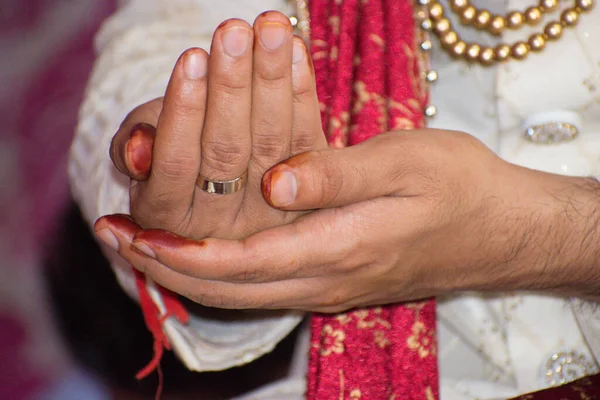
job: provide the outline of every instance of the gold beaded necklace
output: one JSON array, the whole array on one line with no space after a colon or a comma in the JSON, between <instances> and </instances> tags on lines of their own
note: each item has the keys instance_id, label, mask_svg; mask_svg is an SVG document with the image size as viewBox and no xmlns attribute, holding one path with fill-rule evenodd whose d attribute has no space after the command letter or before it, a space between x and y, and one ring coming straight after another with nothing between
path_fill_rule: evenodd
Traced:
<instances>
[{"instance_id":1,"label":"gold beaded necklace","mask_svg":"<svg viewBox=\"0 0 600 400\"><path fill-rule=\"evenodd\" d=\"M526 41L518 41L512 44L502 43L495 47L483 46L477 43L468 43L462 40L447 17L445 7L436 0L419 0L419 3L428 8L429 18L422 21L422 28L433 31L439 39L443 49L453 57L487 66L513 59L518 60L524 59L532 52L541 52L548 42L557 41L562 37L564 28L571 28L577 25L581 14L592 10L594 6L594 0L574 0L573 5L562 12L559 20L554 20L546 24L543 30L530 36ZM501 35L506 28L516 30L526 25L535 26L541 22L543 15L558 10L558 0L539 0L538 6L529 7L524 12L512 11L505 16L493 15L485 9L477 9L467 0L450 0L450 10L459 16L461 24L467 26L472 26L479 30L492 35Z\"/></svg>"}]
</instances>

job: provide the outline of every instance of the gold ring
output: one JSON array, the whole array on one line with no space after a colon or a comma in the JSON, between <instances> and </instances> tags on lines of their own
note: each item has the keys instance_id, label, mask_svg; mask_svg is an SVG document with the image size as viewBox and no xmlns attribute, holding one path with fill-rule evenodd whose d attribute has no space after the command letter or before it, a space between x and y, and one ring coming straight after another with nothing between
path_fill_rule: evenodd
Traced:
<instances>
[{"instance_id":1,"label":"gold ring","mask_svg":"<svg viewBox=\"0 0 600 400\"><path fill-rule=\"evenodd\" d=\"M232 194L237 192L244 188L247 180L247 170L243 175L237 178L230 180L210 180L200 174L197 180L197 186L208 193L221 195Z\"/></svg>"}]
</instances>

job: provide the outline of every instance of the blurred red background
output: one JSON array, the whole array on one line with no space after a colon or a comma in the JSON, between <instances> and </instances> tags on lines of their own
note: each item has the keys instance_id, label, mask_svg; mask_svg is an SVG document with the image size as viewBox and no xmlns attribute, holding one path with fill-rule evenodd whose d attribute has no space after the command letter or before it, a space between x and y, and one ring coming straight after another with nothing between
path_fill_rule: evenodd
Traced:
<instances>
[{"instance_id":1,"label":"blurred red background","mask_svg":"<svg viewBox=\"0 0 600 400\"><path fill-rule=\"evenodd\" d=\"M93 38L103 20L115 10L117 0L1 0L0 5L0 158L0 358L0 398L13 400L28 399L101 399L108 398L97 383L74 365L55 329L41 275L43 247L68 199L66 164L68 148L74 132L79 106L94 59Z\"/></svg>"}]
</instances>

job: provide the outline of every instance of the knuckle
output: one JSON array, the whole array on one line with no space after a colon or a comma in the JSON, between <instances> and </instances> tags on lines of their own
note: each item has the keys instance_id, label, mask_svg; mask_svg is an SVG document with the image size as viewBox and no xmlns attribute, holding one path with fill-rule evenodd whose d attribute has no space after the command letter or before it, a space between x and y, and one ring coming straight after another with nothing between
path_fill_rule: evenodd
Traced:
<instances>
[{"instance_id":1,"label":"knuckle","mask_svg":"<svg viewBox=\"0 0 600 400\"><path fill-rule=\"evenodd\" d=\"M219 93L219 96L236 98L248 92L249 88L249 79L243 76L239 76L235 74L228 74L222 76L218 75L215 79L216 92Z\"/></svg>"},{"instance_id":2,"label":"knuckle","mask_svg":"<svg viewBox=\"0 0 600 400\"><path fill-rule=\"evenodd\" d=\"M257 127L252 134L252 152L253 156L258 158L265 157L278 160L286 157L289 152L289 147L288 133L275 121L262 120L258 123Z\"/></svg>"},{"instance_id":3,"label":"knuckle","mask_svg":"<svg viewBox=\"0 0 600 400\"><path fill-rule=\"evenodd\" d=\"M206 104L203 102L196 101L193 99L189 98L182 97L184 98L179 98L173 103L173 107L174 121L178 121L182 127L189 126L189 121L194 121L198 119L198 114L203 113L206 109Z\"/></svg>"},{"instance_id":4,"label":"knuckle","mask_svg":"<svg viewBox=\"0 0 600 400\"><path fill-rule=\"evenodd\" d=\"M334 163L323 163L321 170L321 202L325 205L329 205L335 203L341 192L344 181L343 173L341 173L340 166Z\"/></svg>"},{"instance_id":5,"label":"knuckle","mask_svg":"<svg viewBox=\"0 0 600 400\"><path fill-rule=\"evenodd\" d=\"M306 84L300 84L294 88L293 95L293 104L310 104L310 102L316 102L316 92L314 87Z\"/></svg>"},{"instance_id":6,"label":"knuckle","mask_svg":"<svg viewBox=\"0 0 600 400\"><path fill-rule=\"evenodd\" d=\"M198 172L198 161L192 157L186 156L182 154L178 154L177 157L172 157L166 160L163 160L159 163L155 163L155 169L152 171L168 179L179 180L182 175L187 175Z\"/></svg>"},{"instance_id":7,"label":"knuckle","mask_svg":"<svg viewBox=\"0 0 600 400\"><path fill-rule=\"evenodd\" d=\"M255 72L255 77L257 84L268 90L278 89L290 84L290 76L285 68L277 63L262 64Z\"/></svg>"},{"instance_id":8,"label":"knuckle","mask_svg":"<svg viewBox=\"0 0 600 400\"><path fill-rule=\"evenodd\" d=\"M202 161L203 167L219 172L228 172L233 170L237 171L246 169L248 161L247 151L241 146L233 141L229 143L217 142L215 141L209 142L204 141L202 148Z\"/></svg>"},{"instance_id":9,"label":"knuckle","mask_svg":"<svg viewBox=\"0 0 600 400\"><path fill-rule=\"evenodd\" d=\"M317 139L315 135L312 131L303 128L296 130L293 135L291 142L291 148L293 153L300 153L309 150L315 149L317 146Z\"/></svg>"}]
</instances>

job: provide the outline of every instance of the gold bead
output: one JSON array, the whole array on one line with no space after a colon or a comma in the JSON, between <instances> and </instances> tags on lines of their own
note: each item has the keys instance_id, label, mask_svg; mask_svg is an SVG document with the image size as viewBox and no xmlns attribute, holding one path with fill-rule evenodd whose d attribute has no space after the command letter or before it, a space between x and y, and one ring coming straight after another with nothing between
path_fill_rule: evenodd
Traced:
<instances>
[{"instance_id":1,"label":"gold bead","mask_svg":"<svg viewBox=\"0 0 600 400\"><path fill-rule=\"evenodd\" d=\"M507 24L509 28L514 29L521 27L524 21L524 17L522 13L517 11L512 11L514 12L509 13L507 17Z\"/></svg>"},{"instance_id":2,"label":"gold bead","mask_svg":"<svg viewBox=\"0 0 600 400\"><path fill-rule=\"evenodd\" d=\"M490 22L492 17L490 12L486 10L479 10L475 18L474 23L475 27L479 29L483 29L487 27L488 26Z\"/></svg>"},{"instance_id":3,"label":"gold bead","mask_svg":"<svg viewBox=\"0 0 600 400\"><path fill-rule=\"evenodd\" d=\"M425 79L430 83L434 83L438 79L438 75L437 71L433 70L429 70L425 75Z\"/></svg>"},{"instance_id":4,"label":"gold bead","mask_svg":"<svg viewBox=\"0 0 600 400\"><path fill-rule=\"evenodd\" d=\"M424 110L424 114L425 116L430 118L434 117L437 113L437 108L432 104L429 105L428 104Z\"/></svg>"},{"instance_id":5,"label":"gold bead","mask_svg":"<svg viewBox=\"0 0 600 400\"><path fill-rule=\"evenodd\" d=\"M535 25L539 23L542 19L542 14L541 10L537 7L528 7L525 12L525 16L527 23L531 25Z\"/></svg>"},{"instance_id":6,"label":"gold bead","mask_svg":"<svg viewBox=\"0 0 600 400\"><path fill-rule=\"evenodd\" d=\"M576 0L576 7L582 11L583 12L588 12L592 10L594 6L594 0Z\"/></svg>"},{"instance_id":7,"label":"gold bead","mask_svg":"<svg viewBox=\"0 0 600 400\"><path fill-rule=\"evenodd\" d=\"M451 9L455 12L459 12L461 11L468 6L469 6L469 1L467 0L452 0L450 3L450 5Z\"/></svg>"},{"instance_id":8,"label":"gold bead","mask_svg":"<svg viewBox=\"0 0 600 400\"><path fill-rule=\"evenodd\" d=\"M470 61L476 61L479 57L481 50L481 46L476 43L471 43L467 45L466 54L466 58Z\"/></svg>"},{"instance_id":9,"label":"gold bead","mask_svg":"<svg viewBox=\"0 0 600 400\"><path fill-rule=\"evenodd\" d=\"M442 5L440 3L434 2L429 6L429 14L431 19L435 21L437 21L442 18L444 14L444 10Z\"/></svg>"},{"instance_id":10,"label":"gold bead","mask_svg":"<svg viewBox=\"0 0 600 400\"><path fill-rule=\"evenodd\" d=\"M558 22L552 22L545 26L544 33L548 40L559 40L562 35L563 29L562 25Z\"/></svg>"},{"instance_id":11,"label":"gold bead","mask_svg":"<svg viewBox=\"0 0 600 400\"><path fill-rule=\"evenodd\" d=\"M529 48L527 44L523 42L516 42L511 48L511 56L517 60L521 60L526 58L529 52Z\"/></svg>"},{"instance_id":12,"label":"gold bead","mask_svg":"<svg viewBox=\"0 0 600 400\"><path fill-rule=\"evenodd\" d=\"M455 31L450 31L440 37L440 40L442 44L442 46L447 47L452 46L457 43L459 39L458 36Z\"/></svg>"},{"instance_id":13,"label":"gold bead","mask_svg":"<svg viewBox=\"0 0 600 400\"><path fill-rule=\"evenodd\" d=\"M461 15L461 20L463 24L471 24L475 18L477 11L474 6L467 6L466 8L462 10Z\"/></svg>"},{"instance_id":14,"label":"gold bead","mask_svg":"<svg viewBox=\"0 0 600 400\"><path fill-rule=\"evenodd\" d=\"M487 47L483 47L479 55L478 61L484 66L488 66L493 64L495 60L495 52L493 48Z\"/></svg>"},{"instance_id":15,"label":"gold bead","mask_svg":"<svg viewBox=\"0 0 600 400\"><path fill-rule=\"evenodd\" d=\"M497 35L501 34L504 31L506 24L504 17L500 16L496 16L494 17L493 17L489 25L489 29L491 34Z\"/></svg>"},{"instance_id":16,"label":"gold bead","mask_svg":"<svg viewBox=\"0 0 600 400\"><path fill-rule=\"evenodd\" d=\"M421 22L421 28L426 31L430 31L432 29L433 25L431 19L427 18Z\"/></svg>"},{"instance_id":17,"label":"gold bead","mask_svg":"<svg viewBox=\"0 0 600 400\"><path fill-rule=\"evenodd\" d=\"M563 25L568 26L574 26L578 23L579 19L579 14L575 9L571 8L566 10L561 14L561 21Z\"/></svg>"},{"instance_id":18,"label":"gold bead","mask_svg":"<svg viewBox=\"0 0 600 400\"><path fill-rule=\"evenodd\" d=\"M500 62L507 61L509 58L511 54L511 48L509 45L505 44L500 44L502 45L498 45L495 49L495 60Z\"/></svg>"},{"instance_id":19,"label":"gold bead","mask_svg":"<svg viewBox=\"0 0 600 400\"><path fill-rule=\"evenodd\" d=\"M451 30L451 25L450 21L446 18L443 18L436 22L434 26L434 28L435 32L439 35L443 34Z\"/></svg>"},{"instance_id":20,"label":"gold bead","mask_svg":"<svg viewBox=\"0 0 600 400\"><path fill-rule=\"evenodd\" d=\"M467 46L465 42L461 40L459 40L452 46L451 53L454 57L459 57L463 55L465 53Z\"/></svg>"},{"instance_id":21,"label":"gold bead","mask_svg":"<svg viewBox=\"0 0 600 400\"><path fill-rule=\"evenodd\" d=\"M533 34L528 40L528 44L531 51L536 52L542 51L544 49L546 42L546 40L542 34Z\"/></svg>"},{"instance_id":22,"label":"gold bead","mask_svg":"<svg viewBox=\"0 0 600 400\"><path fill-rule=\"evenodd\" d=\"M542 10L542 11L546 13L554 11L558 6L558 0L540 0L539 2L539 6Z\"/></svg>"}]
</instances>

